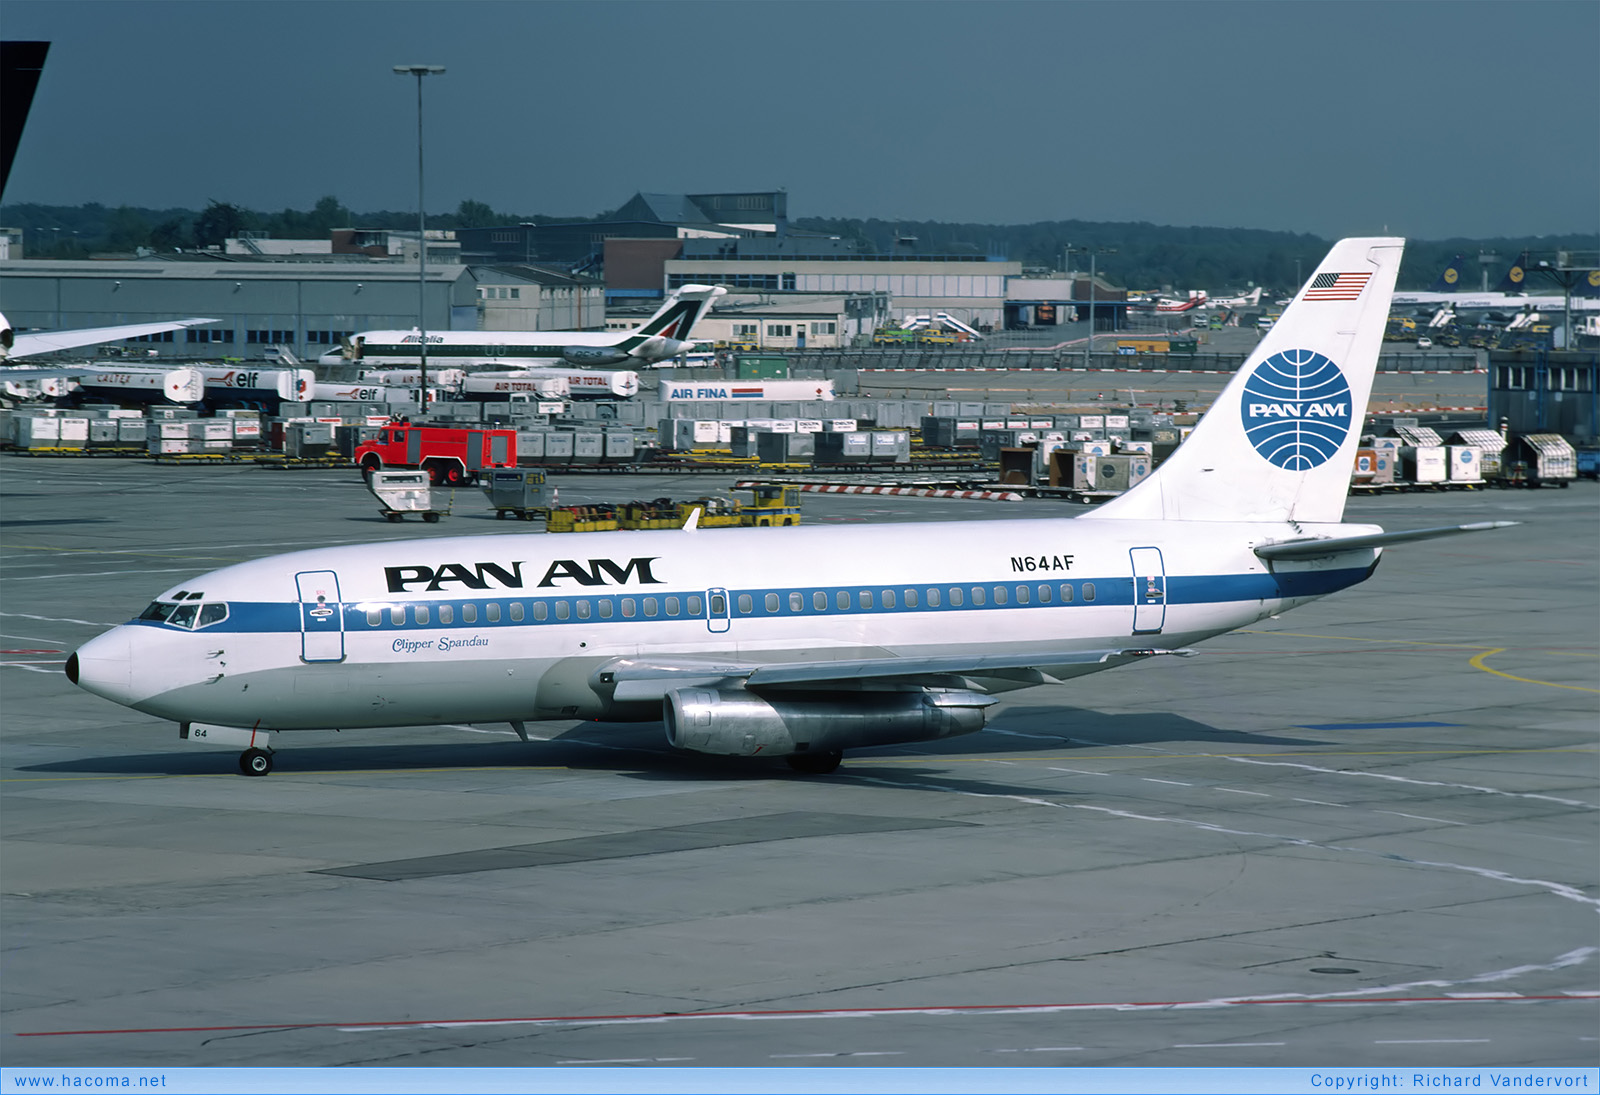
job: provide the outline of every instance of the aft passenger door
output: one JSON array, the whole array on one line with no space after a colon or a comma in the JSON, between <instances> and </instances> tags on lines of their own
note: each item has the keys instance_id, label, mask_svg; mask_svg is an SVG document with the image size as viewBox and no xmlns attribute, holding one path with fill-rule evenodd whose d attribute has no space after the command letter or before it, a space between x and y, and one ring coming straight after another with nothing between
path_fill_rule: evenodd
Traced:
<instances>
[{"instance_id":1,"label":"aft passenger door","mask_svg":"<svg viewBox=\"0 0 1600 1095\"><path fill-rule=\"evenodd\" d=\"M336 574L331 571L298 572L296 580L299 597L302 638L302 660L309 663L342 661L345 657L343 615Z\"/></svg>"},{"instance_id":2,"label":"aft passenger door","mask_svg":"<svg viewBox=\"0 0 1600 1095\"><path fill-rule=\"evenodd\" d=\"M1158 634L1163 629L1166 604L1166 579L1161 551L1155 547L1130 548L1134 587L1133 602L1134 610L1132 634Z\"/></svg>"}]
</instances>

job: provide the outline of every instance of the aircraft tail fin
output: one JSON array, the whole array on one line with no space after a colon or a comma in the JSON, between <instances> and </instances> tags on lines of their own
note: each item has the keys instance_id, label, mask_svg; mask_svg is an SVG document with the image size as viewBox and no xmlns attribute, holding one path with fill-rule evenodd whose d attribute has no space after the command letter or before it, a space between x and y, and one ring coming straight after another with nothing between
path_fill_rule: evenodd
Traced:
<instances>
[{"instance_id":1,"label":"aircraft tail fin","mask_svg":"<svg viewBox=\"0 0 1600 1095\"><path fill-rule=\"evenodd\" d=\"M1600 297L1600 269L1588 271L1583 277L1579 278L1578 282L1573 291L1573 297L1594 298Z\"/></svg>"},{"instance_id":2,"label":"aircraft tail fin","mask_svg":"<svg viewBox=\"0 0 1600 1095\"><path fill-rule=\"evenodd\" d=\"M1454 292L1466 287L1463 281L1466 269L1465 256L1457 254L1449 262L1429 288L1428 292Z\"/></svg>"},{"instance_id":3,"label":"aircraft tail fin","mask_svg":"<svg viewBox=\"0 0 1600 1095\"><path fill-rule=\"evenodd\" d=\"M1499 293L1521 293L1526 291L1526 275L1529 257L1529 252L1525 249L1510 266L1494 290Z\"/></svg>"},{"instance_id":4,"label":"aircraft tail fin","mask_svg":"<svg viewBox=\"0 0 1600 1095\"><path fill-rule=\"evenodd\" d=\"M728 291L722 286L688 285L674 291L655 314L633 333L635 336L660 337L682 341L689 340L693 328L715 300Z\"/></svg>"},{"instance_id":5,"label":"aircraft tail fin","mask_svg":"<svg viewBox=\"0 0 1600 1095\"><path fill-rule=\"evenodd\" d=\"M1188 440L1150 477L1085 518L1215 521L1296 521L1337 523L1341 518L1405 240L1397 237L1349 238L1337 243L1200 421Z\"/></svg>"}]
</instances>

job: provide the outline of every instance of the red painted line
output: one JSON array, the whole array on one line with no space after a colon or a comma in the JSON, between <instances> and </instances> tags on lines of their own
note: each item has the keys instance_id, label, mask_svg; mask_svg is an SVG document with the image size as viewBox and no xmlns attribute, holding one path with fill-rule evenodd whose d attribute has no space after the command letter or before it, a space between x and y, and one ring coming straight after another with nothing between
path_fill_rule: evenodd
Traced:
<instances>
[{"instance_id":1,"label":"red painted line","mask_svg":"<svg viewBox=\"0 0 1600 1095\"><path fill-rule=\"evenodd\" d=\"M897 487L836 484L800 483L794 485L804 492L897 495L928 497L1022 501L1023 496L1015 492L970 490L964 491L936 488ZM748 489L762 484L756 481L738 481L732 489Z\"/></svg>"},{"instance_id":2,"label":"red painted line","mask_svg":"<svg viewBox=\"0 0 1600 1095\"><path fill-rule=\"evenodd\" d=\"M91 1035L199 1033L252 1030L409 1027L526 1024L557 1024L659 1022L676 1020L859 1017L910 1015L982 1015L988 1013L1047 1012L1108 1009L1145 1009L1150 1010L1203 1007L1368 1005L1463 1004L1518 1002L1583 1001L1594 1003L1597 997L1581 995L1526 995L1507 994L1488 997L1309 997L1296 999L1246 998L1187 1001L1092 1002L1053 1004L1007 1004L866 1008L830 1008L561 1016L529 1016L500 1018L321 1021L169 1027L99 1029L15 1032L17 1037L85 1036Z\"/></svg>"},{"instance_id":3,"label":"red painted line","mask_svg":"<svg viewBox=\"0 0 1600 1095\"><path fill-rule=\"evenodd\" d=\"M8 650L0 650L0 655L28 655L59 654L65 651L54 649L10 649Z\"/></svg>"}]
</instances>

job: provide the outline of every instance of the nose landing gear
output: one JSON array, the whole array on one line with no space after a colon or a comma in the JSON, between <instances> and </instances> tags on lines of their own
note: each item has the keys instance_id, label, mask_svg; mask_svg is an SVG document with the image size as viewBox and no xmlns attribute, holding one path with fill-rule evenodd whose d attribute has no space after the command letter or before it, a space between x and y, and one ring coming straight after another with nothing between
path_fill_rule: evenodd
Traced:
<instances>
[{"instance_id":1,"label":"nose landing gear","mask_svg":"<svg viewBox=\"0 0 1600 1095\"><path fill-rule=\"evenodd\" d=\"M270 773L273 767L272 752L258 748L249 748L240 754L239 761L239 766L241 773L247 776L264 776Z\"/></svg>"}]
</instances>

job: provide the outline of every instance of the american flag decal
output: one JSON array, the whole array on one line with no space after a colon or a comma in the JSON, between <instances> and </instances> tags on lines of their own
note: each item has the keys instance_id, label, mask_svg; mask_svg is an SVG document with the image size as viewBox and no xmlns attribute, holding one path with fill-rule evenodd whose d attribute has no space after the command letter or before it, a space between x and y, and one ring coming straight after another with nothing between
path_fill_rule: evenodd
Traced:
<instances>
[{"instance_id":1,"label":"american flag decal","mask_svg":"<svg viewBox=\"0 0 1600 1095\"><path fill-rule=\"evenodd\" d=\"M1371 275L1370 273L1323 273L1316 276L1306 291L1303 299L1309 301L1330 301L1355 300L1359 297Z\"/></svg>"}]
</instances>

